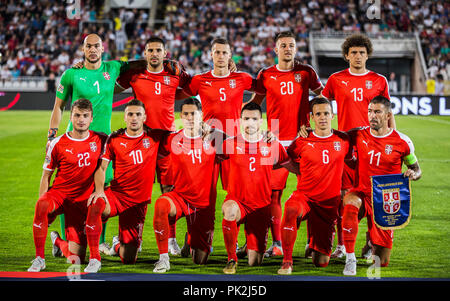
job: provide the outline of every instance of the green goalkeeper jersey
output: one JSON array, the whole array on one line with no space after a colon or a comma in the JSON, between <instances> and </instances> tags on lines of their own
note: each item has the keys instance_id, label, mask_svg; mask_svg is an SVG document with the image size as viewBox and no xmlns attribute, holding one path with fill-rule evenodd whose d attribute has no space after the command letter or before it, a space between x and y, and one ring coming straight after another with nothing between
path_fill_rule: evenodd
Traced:
<instances>
[{"instance_id":1,"label":"green goalkeeper jersey","mask_svg":"<svg viewBox=\"0 0 450 301\"><path fill-rule=\"evenodd\" d=\"M66 102L71 95L71 103L81 98L89 99L93 106L93 121L90 126L90 130L95 131L102 132L109 135L111 132L111 120L113 97L115 83L121 72L125 71L128 66L128 62L118 61L108 61L102 63L98 69L92 70L84 68L78 69L71 68L65 71L62 76L56 94L57 97ZM67 131L72 130L72 125L69 121Z\"/></svg>"}]
</instances>

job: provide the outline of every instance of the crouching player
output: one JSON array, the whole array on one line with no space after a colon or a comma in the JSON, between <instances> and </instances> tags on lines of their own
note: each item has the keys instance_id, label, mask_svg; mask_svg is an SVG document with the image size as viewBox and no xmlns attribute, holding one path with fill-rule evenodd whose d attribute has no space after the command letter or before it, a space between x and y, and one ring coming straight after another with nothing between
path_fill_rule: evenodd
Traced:
<instances>
[{"instance_id":1,"label":"crouching player","mask_svg":"<svg viewBox=\"0 0 450 301\"><path fill-rule=\"evenodd\" d=\"M343 271L343 275L356 275L357 261L354 253L355 243L358 231L358 223L361 218L367 217L368 229L372 246L372 254L379 257L381 266L387 266L389 262L393 239L393 230L381 230L373 221L373 210L371 200L371 176L377 175L398 174L402 172L402 162L408 167L403 175L411 180L418 180L421 176L421 170L414 152L414 146L410 138L389 126L389 121L392 117L391 102L383 96L376 96L370 102L368 108L368 117L370 126L349 131L352 141L358 152L358 163L357 170L359 178L358 186L350 190L344 197L344 206L342 224L344 243L346 250L346 264Z\"/></svg>"},{"instance_id":2,"label":"crouching player","mask_svg":"<svg viewBox=\"0 0 450 301\"><path fill-rule=\"evenodd\" d=\"M293 266L292 253L300 221L307 220L307 225L309 237L309 247L312 251L312 260L316 267L324 267L328 265L331 253L341 194L340 191L345 158L351 158L349 138L346 133L331 129L331 122L334 117L331 104L327 99L316 97L311 102L311 119L315 124L314 130L309 132L306 138L299 137L290 145L287 151L292 160L299 165L298 183L297 188L285 203L284 214L281 226L282 247L284 251L283 263L277 274L291 274Z\"/></svg>"},{"instance_id":3,"label":"crouching player","mask_svg":"<svg viewBox=\"0 0 450 301\"><path fill-rule=\"evenodd\" d=\"M87 201L94 188L94 174L99 162L107 136L102 133L90 131L89 127L93 119L93 110L91 102L86 99L78 99L72 104L70 120L73 126L72 130L54 139L49 146L43 167L43 172L40 184L39 198L36 204L35 214L33 222L33 234L36 251L36 257L28 271L33 272L38 272L45 269L45 257L44 253L48 227L58 215L65 214L65 232L67 241L61 239L56 231L51 233L53 248L52 253L54 257L62 254L73 262L83 262L86 252L86 236L84 232L84 225L87 214ZM56 168L57 173L51 187L49 187L51 177Z\"/></svg>"},{"instance_id":4,"label":"crouching player","mask_svg":"<svg viewBox=\"0 0 450 301\"><path fill-rule=\"evenodd\" d=\"M270 182L273 165L285 164L290 160L283 146L277 141L269 143L264 141L261 129L262 117L261 107L257 103L249 102L242 108L241 115L242 134L224 141L222 149L224 158L230 161L227 195L222 207L223 215L222 227L225 244L228 256L228 261L223 271L227 274L235 274L237 265L236 246L238 232L237 228L238 224L245 224L245 232L247 243L248 262L250 266L260 265L263 259L267 241L268 229L270 225L271 213L270 209L271 199L271 187Z\"/></svg>"},{"instance_id":5,"label":"crouching player","mask_svg":"<svg viewBox=\"0 0 450 301\"><path fill-rule=\"evenodd\" d=\"M126 124L126 129L121 129L111 134L107 141L101 164L95 173L95 191L88 199L88 213L86 221L86 234L90 252L89 264L84 271L90 273L98 272L101 268L101 259L98 247L100 235L102 230L102 222L111 217L119 216L119 237L118 252L123 264L133 264L136 260L139 246L140 246L147 207L151 200L152 191L157 155L162 132L143 127L146 119L145 108L141 101L134 99L126 103L124 120ZM113 161L114 176L110 186L104 191L105 172L110 161Z\"/></svg>"},{"instance_id":6,"label":"crouching player","mask_svg":"<svg viewBox=\"0 0 450 301\"><path fill-rule=\"evenodd\" d=\"M184 216L186 219L192 258L195 264L206 264L210 250L213 237L215 216L216 182L214 174L218 169L214 167L216 163L216 152L213 141L207 141L203 138L202 123L202 108L200 102L196 99L190 98L185 100L181 107L181 118L184 128L170 135L161 148L161 155L170 155L173 172L174 186L173 190L160 196L155 203L155 210L153 223L155 235L160 255L159 261L155 263L154 273L164 273L170 269L168 250L169 222L169 217L178 219Z\"/></svg>"}]
</instances>

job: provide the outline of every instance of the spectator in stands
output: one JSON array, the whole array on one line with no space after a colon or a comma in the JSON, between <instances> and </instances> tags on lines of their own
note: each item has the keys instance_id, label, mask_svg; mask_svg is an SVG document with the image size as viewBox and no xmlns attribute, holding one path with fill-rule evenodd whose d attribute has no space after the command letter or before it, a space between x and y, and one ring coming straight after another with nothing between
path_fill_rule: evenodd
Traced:
<instances>
[{"instance_id":1,"label":"spectator in stands","mask_svg":"<svg viewBox=\"0 0 450 301\"><path fill-rule=\"evenodd\" d=\"M388 87L389 85L389 92L392 93L397 93L398 91L398 84L396 79L396 75L395 72L391 72L389 76Z\"/></svg>"}]
</instances>

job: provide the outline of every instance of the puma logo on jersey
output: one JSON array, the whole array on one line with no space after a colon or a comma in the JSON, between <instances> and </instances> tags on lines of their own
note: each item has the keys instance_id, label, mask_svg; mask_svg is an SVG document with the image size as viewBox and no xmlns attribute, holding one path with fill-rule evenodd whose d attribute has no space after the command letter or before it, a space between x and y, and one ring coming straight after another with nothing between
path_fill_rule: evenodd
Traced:
<instances>
[{"instance_id":1,"label":"puma logo on jersey","mask_svg":"<svg viewBox=\"0 0 450 301\"><path fill-rule=\"evenodd\" d=\"M124 146L126 148L127 147L127 143L124 143L120 142L120 145Z\"/></svg>"},{"instance_id":2,"label":"puma logo on jersey","mask_svg":"<svg viewBox=\"0 0 450 301\"><path fill-rule=\"evenodd\" d=\"M368 142L367 142L364 140L361 141L368 147Z\"/></svg>"},{"instance_id":3,"label":"puma logo on jersey","mask_svg":"<svg viewBox=\"0 0 450 301\"><path fill-rule=\"evenodd\" d=\"M291 227L284 227L283 229L285 230L294 231L294 227L293 226Z\"/></svg>"},{"instance_id":4,"label":"puma logo on jersey","mask_svg":"<svg viewBox=\"0 0 450 301\"><path fill-rule=\"evenodd\" d=\"M224 229L228 231L231 231L231 228L227 226L223 226L223 230Z\"/></svg>"},{"instance_id":5,"label":"puma logo on jersey","mask_svg":"<svg viewBox=\"0 0 450 301\"><path fill-rule=\"evenodd\" d=\"M343 227L342 229L347 232L350 233L351 233L352 228L347 229Z\"/></svg>"},{"instance_id":6,"label":"puma logo on jersey","mask_svg":"<svg viewBox=\"0 0 450 301\"><path fill-rule=\"evenodd\" d=\"M314 143L307 143L307 145L310 145L313 149L314 147Z\"/></svg>"},{"instance_id":7,"label":"puma logo on jersey","mask_svg":"<svg viewBox=\"0 0 450 301\"><path fill-rule=\"evenodd\" d=\"M347 87L349 82L350 81L341 81L343 85L344 83Z\"/></svg>"},{"instance_id":8,"label":"puma logo on jersey","mask_svg":"<svg viewBox=\"0 0 450 301\"><path fill-rule=\"evenodd\" d=\"M243 152L243 149L242 148L237 146L236 149L240 151L241 152Z\"/></svg>"},{"instance_id":9,"label":"puma logo on jersey","mask_svg":"<svg viewBox=\"0 0 450 301\"><path fill-rule=\"evenodd\" d=\"M42 223L39 224L39 225L35 223L33 223L33 225L34 227L42 229Z\"/></svg>"},{"instance_id":10,"label":"puma logo on jersey","mask_svg":"<svg viewBox=\"0 0 450 301\"><path fill-rule=\"evenodd\" d=\"M161 235L163 235L164 229L159 231L158 230L154 230L155 233Z\"/></svg>"},{"instance_id":11,"label":"puma logo on jersey","mask_svg":"<svg viewBox=\"0 0 450 301\"><path fill-rule=\"evenodd\" d=\"M212 82L208 81L205 81L205 83L212 87Z\"/></svg>"},{"instance_id":12,"label":"puma logo on jersey","mask_svg":"<svg viewBox=\"0 0 450 301\"><path fill-rule=\"evenodd\" d=\"M80 76L80 80L82 80L86 82L86 79L81 77Z\"/></svg>"},{"instance_id":13,"label":"puma logo on jersey","mask_svg":"<svg viewBox=\"0 0 450 301\"><path fill-rule=\"evenodd\" d=\"M92 230L93 231L94 231L95 225L90 225L86 224L86 227Z\"/></svg>"},{"instance_id":14,"label":"puma logo on jersey","mask_svg":"<svg viewBox=\"0 0 450 301\"><path fill-rule=\"evenodd\" d=\"M275 80L277 80L277 76L271 76L269 77Z\"/></svg>"},{"instance_id":15,"label":"puma logo on jersey","mask_svg":"<svg viewBox=\"0 0 450 301\"><path fill-rule=\"evenodd\" d=\"M73 154L73 149L65 149L65 151L70 153Z\"/></svg>"}]
</instances>

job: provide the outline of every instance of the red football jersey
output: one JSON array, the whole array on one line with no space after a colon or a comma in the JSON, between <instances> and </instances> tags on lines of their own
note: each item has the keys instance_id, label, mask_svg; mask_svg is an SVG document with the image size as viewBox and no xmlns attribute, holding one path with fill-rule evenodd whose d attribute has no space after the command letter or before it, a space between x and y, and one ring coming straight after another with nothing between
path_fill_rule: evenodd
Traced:
<instances>
[{"instance_id":1,"label":"red football jersey","mask_svg":"<svg viewBox=\"0 0 450 301\"><path fill-rule=\"evenodd\" d=\"M243 102L244 90L253 90L255 86L255 81L248 73L242 72L232 72L225 76L215 76L212 71L196 75L192 79L189 85L185 88L185 92L190 95L199 95L202 104L203 120L210 121L210 125L226 133L230 136L235 136L240 132L239 123L240 114Z\"/></svg>"},{"instance_id":2,"label":"red football jersey","mask_svg":"<svg viewBox=\"0 0 450 301\"><path fill-rule=\"evenodd\" d=\"M213 177L215 162L216 151L210 142L205 142L201 136L192 138L186 136L183 129L177 132L170 134L167 140L161 144L161 155L171 155L171 166L173 174L174 186L174 191L180 195L195 208L204 208L208 206L210 202L210 194L214 184Z\"/></svg>"},{"instance_id":3,"label":"red football jersey","mask_svg":"<svg viewBox=\"0 0 450 301\"><path fill-rule=\"evenodd\" d=\"M287 151L292 160L299 163L300 169L300 175L297 176L297 190L303 193L313 201L325 201L335 197L340 196L341 190L342 175L344 166L344 160L346 157L351 158L350 144L349 137L346 133L334 130L329 136L323 137L317 136L312 130L306 138L299 137L290 145Z\"/></svg>"},{"instance_id":4,"label":"red football jersey","mask_svg":"<svg viewBox=\"0 0 450 301\"><path fill-rule=\"evenodd\" d=\"M107 136L102 133L90 131L88 137L81 139L76 139L72 138L66 133L54 139L48 148L43 168L50 171L57 169L57 172L51 188L62 192L74 201L87 201L94 188L94 174L99 162Z\"/></svg>"},{"instance_id":5,"label":"red football jersey","mask_svg":"<svg viewBox=\"0 0 450 301\"><path fill-rule=\"evenodd\" d=\"M358 189L367 191L370 195L371 185L370 176L376 175L397 174L402 173L402 163L404 157L414 152L414 146L409 137L393 129L387 135L379 137L373 135L370 131L370 127L363 127L365 128L350 132L351 137L354 142L358 152L358 166L357 168L359 177Z\"/></svg>"},{"instance_id":6,"label":"red football jersey","mask_svg":"<svg viewBox=\"0 0 450 301\"><path fill-rule=\"evenodd\" d=\"M267 115L268 129L274 133L281 141L291 141L296 138L301 125L305 125L309 126L309 90L315 90L321 87L322 85L316 72L311 66L302 64L289 71L283 71L278 69L277 65L261 70L257 77L257 82L256 93L266 95Z\"/></svg>"},{"instance_id":7,"label":"red football jersey","mask_svg":"<svg viewBox=\"0 0 450 301\"><path fill-rule=\"evenodd\" d=\"M116 133L111 134L107 141L104 154L101 159L113 162L114 178L110 184L111 188L116 194L120 200L128 203L135 204L146 202L150 202L151 198L155 172L157 155L160 142L163 136L161 131L150 130L138 136L129 136L125 130L120 130Z\"/></svg>"},{"instance_id":8,"label":"red football jersey","mask_svg":"<svg viewBox=\"0 0 450 301\"><path fill-rule=\"evenodd\" d=\"M280 163L280 164L289 160L289 158L284 147L276 141L269 144L262 141L262 137L258 142L249 142L241 135L224 140L222 149L223 153L222 158L230 160L227 191L228 193L227 199L233 199L254 210L269 205L271 201L271 185L270 180L274 163Z\"/></svg>"},{"instance_id":9,"label":"red football jersey","mask_svg":"<svg viewBox=\"0 0 450 301\"><path fill-rule=\"evenodd\" d=\"M174 116L175 95L178 87L184 87L190 81L190 77L185 71L179 76L174 76L164 70L157 72L151 72L147 70L137 69L139 70L130 70L120 75L116 83L121 87L125 89L132 87L135 98L144 103L147 117L145 124L152 129L160 129L170 131L175 131Z\"/></svg>"},{"instance_id":10,"label":"red football jersey","mask_svg":"<svg viewBox=\"0 0 450 301\"><path fill-rule=\"evenodd\" d=\"M342 131L347 131L353 128L364 126L369 126L368 115L368 106L370 101L376 96L382 95L390 100L388 83L385 77L372 71L369 71L363 74L352 74L349 69L345 70L335 73L330 76L322 93L322 95L331 100L336 100L337 105L338 125L338 129Z\"/></svg>"}]
</instances>

